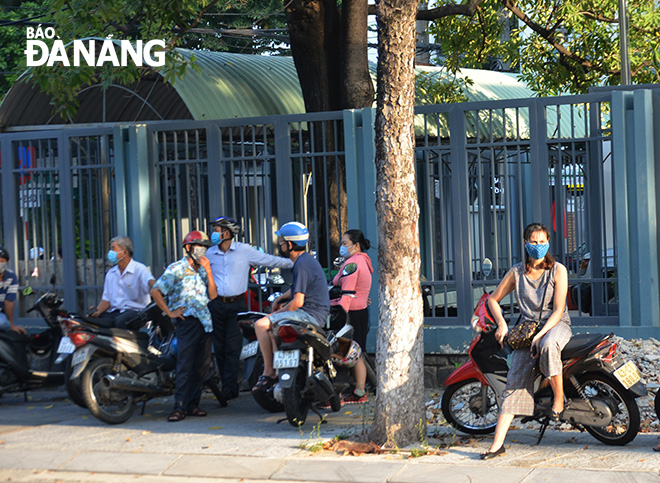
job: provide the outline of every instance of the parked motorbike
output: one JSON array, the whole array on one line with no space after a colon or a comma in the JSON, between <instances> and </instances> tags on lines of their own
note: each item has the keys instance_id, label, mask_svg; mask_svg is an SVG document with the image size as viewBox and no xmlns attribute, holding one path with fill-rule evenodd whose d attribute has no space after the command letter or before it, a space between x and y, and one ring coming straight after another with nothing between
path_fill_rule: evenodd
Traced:
<instances>
[{"instance_id":1,"label":"parked motorbike","mask_svg":"<svg viewBox=\"0 0 660 483\"><path fill-rule=\"evenodd\" d=\"M101 421L110 424L125 423L133 414L139 402L146 404L149 399L175 394L176 342L174 324L154 303L139 312L138 316L143 322L151 321L148 332L123 329L96 327L72 319L60 318L63 330L76 348L72 358L72 379L80 378L83 398L90 412ZM217 385L218 378L214 371L210 371L205 383L212 391L222 407L227 405Z\"/></svg>"},{"instance_id":2,"label":"parked motorbike","mask_svg":"<svg viewBox=\"0 0 660 483\"><path fill-rule=\"evenodd\" d=\"M65 380L65 374L70 363L69 353L65 347L67 339L63 337L57 318L59 308L63 302L56 294L46 291L27 312L36 310L41 314L47 325L46 329L40 332L29 336L12 331L0 331L0 395L12 392L25 392L37 388L58 386L63 384Z\"/></svg>"},{"instance_id":3,"label":"parked motorbike","mask_svg":"<svg viewBox=\"0 0 660 483\"><path fill-rule=\"evenodd\" d=\"M640 382L641 374L632 361L625 361L617 351L617 346L611 335L593 334L574 335L562 351L564 390L568 399L561 420L580 430L585 430L598 440L609 445L625 445L634 439L640 429L640 413L635 399L647 395L646 387ZM486 304L489 295L485 294L480 298L471 321L476 334L468 350L469 360L448 376L444 383L445 389L442 400L442 411L447 421L460 431L470 434L486 434L495 431L503 391L506 385L508 368L507 357L511 350L507 345L503 349L495 339L496 323ZM535 405L534 415L523 418L523 423L537 420L541 425L537 445L541 440L550 421L553 393L548 381L536 368L534 397Z\"/></svg>"},{"instance_id":4,"label":"parked motorbike","mask_svg":"<svg viewBox=\"0 0 660 483\"><path fill-rule=\"evenodd\" d=\"M254 327L255 322L268 314L257 312L246 312L238 314L238 324L241 331L246 342L243 346L239 358L243 363L243 390L251 390L257 382L259 376L263 373L264 365L263 358L256 335ZM283 404L275 399L272 393L273 387L267 389L268 393L261 398L255 398L260 405L269 412L280 412L284 410Z\"/></svg>"},{"instance_id":5,"label":"parked motorbike","mask_svg":"<svg viewBox=\"0 0 660 483\"><path fill-rule=\"evenodd\" d=\"M315 412L314 402L330 402L331 409L336 412L341 409L341 394L350 387L352 374L349 368L334 363L332 355L338 352L339 345L351 340L353 328L348 323L336 334L330 330L326 332L314 324L286 319L273 328L278 349L274 354L273 363L278 379L273 386L265 390L251 392L254 399L267 410L277 402L283 405L289 423L296 428L305 423L310 409ZM373 368L368 367L368 373L374 374ZM365 359L365 364L370 365L369 361Z\"/></svg>"}]
</instances>

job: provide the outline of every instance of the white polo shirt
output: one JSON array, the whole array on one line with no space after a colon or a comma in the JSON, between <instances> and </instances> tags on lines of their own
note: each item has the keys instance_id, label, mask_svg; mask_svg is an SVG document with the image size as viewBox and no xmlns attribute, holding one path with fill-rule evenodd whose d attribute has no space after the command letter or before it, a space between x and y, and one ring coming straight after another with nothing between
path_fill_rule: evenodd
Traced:
<instances>
[{"instance_id":1,"label":"white polo shirt","mask_svg":"<svg viewBox=\"0 0 660 483\"><path fill-rule=\"evenodd\" d=\"M132 259L121 274L117 264L107 272L104 284L102 299L110 303L109 311L140 310L148 305L151 301L150 294L150 289L148 284L150 280L155 280L148 267Z\"/></svg>"}]
</instances>

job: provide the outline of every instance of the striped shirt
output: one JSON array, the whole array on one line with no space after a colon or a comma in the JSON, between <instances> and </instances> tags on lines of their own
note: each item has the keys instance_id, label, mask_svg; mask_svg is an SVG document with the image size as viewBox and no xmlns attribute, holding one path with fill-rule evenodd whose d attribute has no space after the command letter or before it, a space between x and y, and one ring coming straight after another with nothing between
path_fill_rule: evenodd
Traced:
<instances>
[{"instance_id":1,"label":"striped shirt","mask_svg":"<svg viewBox=\"0 0 660 483\"><path fill-rule=\"evenodd\" d=\"M18 279L16 274L8 269L4 272L4 276L0 282L0 311L4 311L4 304L5 300L10 302L16 300L18 291Z\"/></svg>"}]
</instances>

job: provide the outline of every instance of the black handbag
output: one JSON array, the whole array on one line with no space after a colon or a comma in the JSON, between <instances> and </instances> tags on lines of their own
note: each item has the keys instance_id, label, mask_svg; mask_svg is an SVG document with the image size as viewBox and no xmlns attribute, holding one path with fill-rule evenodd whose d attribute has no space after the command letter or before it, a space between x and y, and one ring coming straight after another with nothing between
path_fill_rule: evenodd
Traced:
<instances>
[{"instance_id":1,"label":"black handbag","mask_svg":"<svg viewBox=\"0 0 660 483\"><path fill-rule=\"evenodd\" d=\"M548 280L545 286L541 307L538 320L532 320L522 319L522 316L519 317L514 326L507 335L506 340L510 347L515 350L527 348L531 346L533 339L540 330L545 299L549 282Z\"/></svg>"}]
</instances>

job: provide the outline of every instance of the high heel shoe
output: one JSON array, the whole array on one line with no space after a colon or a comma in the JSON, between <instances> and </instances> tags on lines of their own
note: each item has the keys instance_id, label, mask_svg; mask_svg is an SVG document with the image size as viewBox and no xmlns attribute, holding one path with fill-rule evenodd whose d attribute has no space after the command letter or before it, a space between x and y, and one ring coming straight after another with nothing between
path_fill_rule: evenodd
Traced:
<instances>
[{"instance_id":1,"label":"high heel shoe","mask_svg":"<svg viewBox=\"0 0 660 483\"><path fill-rule=\"evenodd\" d=\"M481 453L480 457L482 460L486 460L494 458L505 454L506 450L503 444L500 448L495 451L488 451L484 453Z\"/></svg>"}]
</instances>

